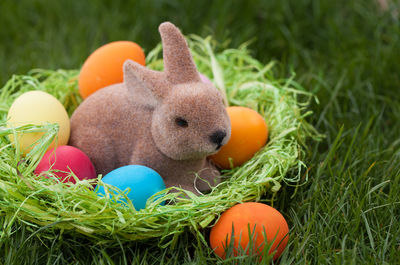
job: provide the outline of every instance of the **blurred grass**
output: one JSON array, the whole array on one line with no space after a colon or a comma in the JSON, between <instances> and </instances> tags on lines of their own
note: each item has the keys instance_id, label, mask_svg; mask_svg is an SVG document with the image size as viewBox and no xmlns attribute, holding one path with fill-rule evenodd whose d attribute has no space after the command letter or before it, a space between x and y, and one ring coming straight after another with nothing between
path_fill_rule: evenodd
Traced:
<instances>
[{"instance_id":1,"label":"blurred grass","mask_svg":"<svg viewBox=\"0 0 400 265\"><path fill-rule=\"evenodd\" d=\"M306 0L254 1L77 1L1 0L0 5L0 86L14 74L22 74L33 68L66 69L79 68L89 53L102 44L115 40L126 39L135 41L148 51L159 42L158 23L169 20L178 25L185 34L193 33L205 36L210 34L228 47L236 47L245 41L252 40L251 48L256 58L266 63L273 59L279 62L278 73L283 79L296 72L295 80L318 96L319 104L315 101L311 107L315 114L310 121L327 137L322 143L311 143L308 161L310 181L299 187L295 196L291 197L293 187L283 188L274 206L284 214L291 229L289 245L281 260L281 264L398 264L400 257L400 37L400 22L388 12L381 12L374 0L324 1ZM11 237L0 243L0 264L128 264L132 262L139 264L209 264L222 262L212 254L207 246L197 244L190 232L183 236L176 248L161 250L149 242L135 243L115 249L101 248L59 233L56 240L47 240L22 223ZM241 257L236 263L251 264L252 260ZM391 9L399 8L399 1L391 1ZM230 259L227 264L236 262Z\"/></svg>"}]
</instances>

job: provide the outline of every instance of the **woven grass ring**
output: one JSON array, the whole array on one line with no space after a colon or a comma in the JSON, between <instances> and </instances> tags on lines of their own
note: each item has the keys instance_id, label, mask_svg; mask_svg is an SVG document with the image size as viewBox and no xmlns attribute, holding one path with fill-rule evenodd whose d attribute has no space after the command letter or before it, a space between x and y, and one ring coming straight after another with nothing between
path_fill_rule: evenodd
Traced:
<instances>
[{"instance_id":1,"label":"woven grass ring","mask_svg":"<svg viewBox=\"0 0 400 265\"><path fill-rule=\"evenodd\" d=\"M264 117L270 131L269 142L253 158L241 166L230 170L223 171L224 181L207 194L200 197L184 191L180 193L169 193L149 201L146 209L138 211L98 196L93 190L94 181L83 181L75 185L70 185L45 178L35 177L33 171L57 133L58 127L54 123L42 126L29 125L11 128L6 127L7 112L13 101L22 93L33 90L43 90L53 95L60 100L70 116L82 100L79 95L77 85L78 70L32 70L26 75L14 75L0 91L0 217L2 221L2 236L12 233L11 228L16 223L22 222L35 229L43 227L61 230L66 233L87 238L98 244L116 242L116 236L121 243L149 239L158 239L161 246L173 245L184 230L189 229L195 233L201 233L201 229L212 226L222 212L238 203L263 199L272 200L282 183L296 185L305 166L303 162L305 141L308 136L315 137L315 130L304 120L311 112L305 111L312 96L290 79L276 79L273 73L273 63L264 65L250 56L245 45L235 49L224 49L220 52L213 52L218 48L210 38L203 39L192 35L188 40L193 56L199 71L212 79L215 86L225 94L229 104L244 106L254 109ZM10 143L8 135L20 132L34 132L44 132L38 143L25 157ZM162 70L161 45L159 45L147 55L148 67L157 70ZM160 200L169 199L172 203L159 207ZM50 229L42 229L41 233L45 233ZM188 196L180 196L183 192Z\"/></svg>"}]
</instances>

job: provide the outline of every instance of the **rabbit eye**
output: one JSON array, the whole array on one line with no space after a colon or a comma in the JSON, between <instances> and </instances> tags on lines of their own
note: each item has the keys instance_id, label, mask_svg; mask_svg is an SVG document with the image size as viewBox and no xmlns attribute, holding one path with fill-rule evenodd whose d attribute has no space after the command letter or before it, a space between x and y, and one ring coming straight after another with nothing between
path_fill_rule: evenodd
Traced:
<instances>
[{"instance_id":1,"label":"rabbit eye","mask_svg":"<svg viewBox=\"0 0 400 265\"><path fill-rule=\"evenodd\" d=\"M175 123L180 127L184 128L188 127L188 122L184 119L180 117L178 117L175 119Z\"/></svg>"}]
</instances>

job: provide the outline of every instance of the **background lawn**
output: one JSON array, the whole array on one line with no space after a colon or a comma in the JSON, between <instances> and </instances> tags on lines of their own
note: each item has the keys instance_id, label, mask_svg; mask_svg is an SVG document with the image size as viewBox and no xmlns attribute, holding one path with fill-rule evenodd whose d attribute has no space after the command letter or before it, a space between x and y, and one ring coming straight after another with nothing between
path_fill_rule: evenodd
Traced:
<instances>
[{"instance_id":1,"label":"background lawn","mask_svg":"<svg viewBox=\"0 0 400 265\"><path fill-rule=\"evenodd\" d=\"M23 74L32 68L65 69L77 69L94 49L107 42L124 39L133 40L149 51L159 42L158 25L167 19L179 26L185 34L193 33L203 36L211 35L229 47L236 47L245 41L252 40L250 47L255 58L267 63L272 60L280 62L275 70L278 76L287 79L294 71L296 81L318 97L320 103L314 102L310 108L315 114L308 119L326 138L320 143L310 142L307 162L310 179L293 194L293 188L283 186L274 206L287 218L291 230L289 244L280 264L400 264L400 24L396 14L400 9L399 1L391 1L389 12L382 12L374 0L357 0L317 1L310 0L246 1L81 1L0 0L0 82L1 86L14 74ZM190 232L183 235L176 249L160 249L152 243L136 243L118 248L99 247L55 232L55 238L42 238L39 233L31 233L22 223L11 237L0 238L0 264L122 264L134 262L141 264L211 264L219 262L207 246L194 245ZM239 262L251 264L251 260L243 258Z\"/></svg>"}]
</instances>

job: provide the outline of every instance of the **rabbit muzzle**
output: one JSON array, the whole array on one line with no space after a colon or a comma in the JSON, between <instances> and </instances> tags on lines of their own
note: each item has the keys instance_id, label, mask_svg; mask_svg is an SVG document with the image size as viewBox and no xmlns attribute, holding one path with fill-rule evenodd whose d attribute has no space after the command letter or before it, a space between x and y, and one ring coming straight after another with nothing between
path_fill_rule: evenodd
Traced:
<instances>
[{"instance_id":1,"label":"rabbit muzzle","mask_svg":"<svg viewBox=\"0 0 400 265\"><path fill-rule=\"evenodd\" d=\"M217 151L223 146L223 142L227 134L226 132L222 130L217 130L219 131L216 131L212 134L211 134L209 138L211 142L217 145L216 149Z\"/></svg>"}]
</instances>

